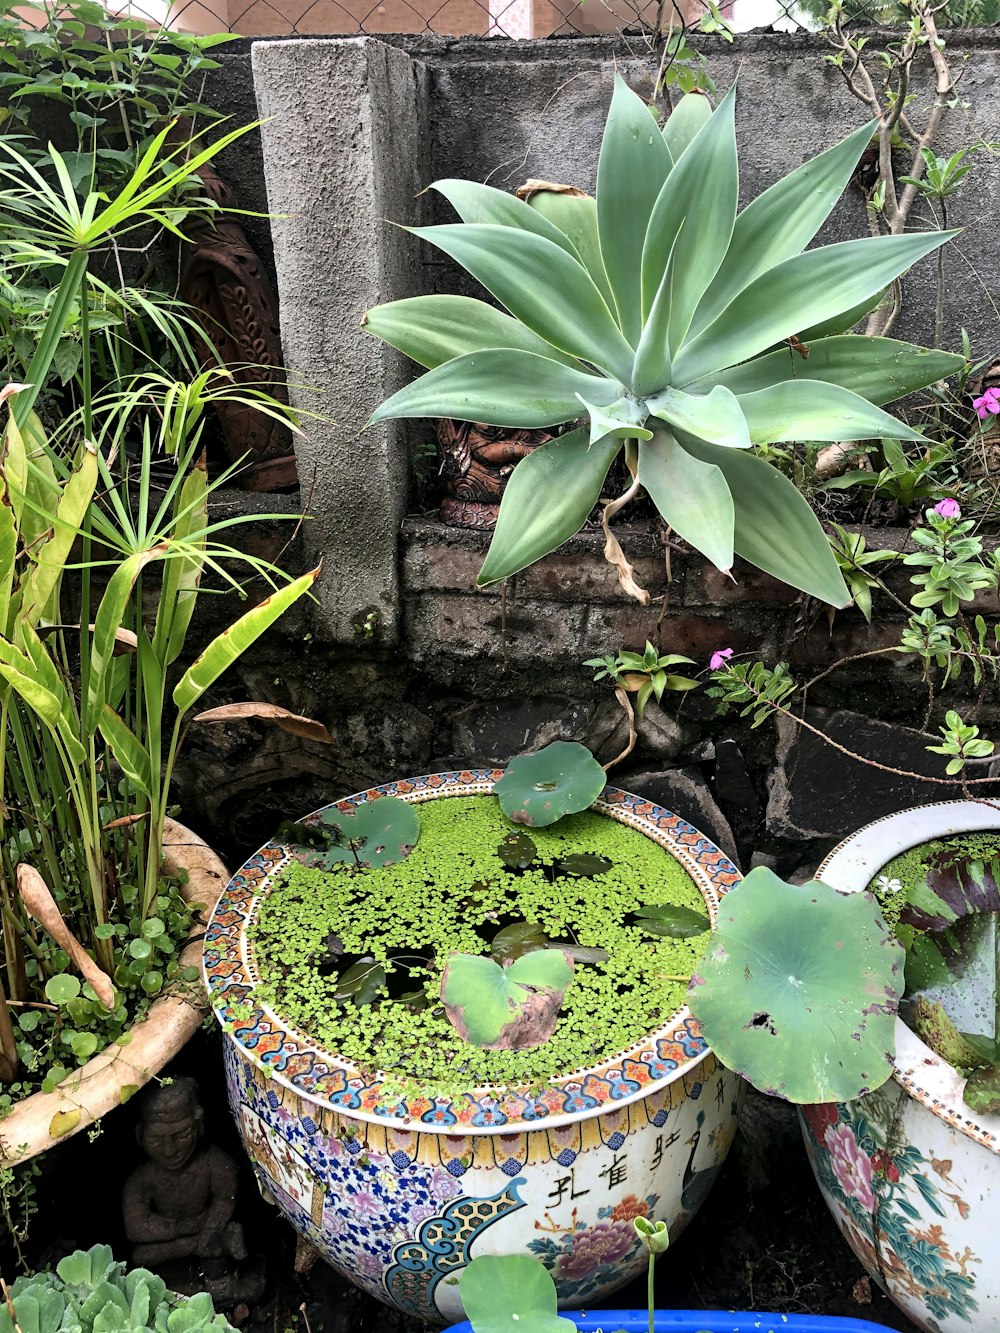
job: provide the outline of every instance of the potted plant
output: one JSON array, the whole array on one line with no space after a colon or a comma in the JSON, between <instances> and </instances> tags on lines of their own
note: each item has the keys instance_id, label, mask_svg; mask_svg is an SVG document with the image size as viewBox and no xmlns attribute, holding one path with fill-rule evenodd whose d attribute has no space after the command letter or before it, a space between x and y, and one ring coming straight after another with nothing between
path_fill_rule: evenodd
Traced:
<instances>
[{"instance_id":1,"label":"potted plant","mask_svg":"<svg viewBox=\"0 0 1000 1333\"><path fill-rule=\"evenodd\" d=\"M0 250L30 274L39 265L61 274L24 382L0 390L7 407L0 498L0 896L4 974L0 994L0 1100L5 1124L0 1155L5 1167L19 1165L124 1101L162 1066L200 1022L198 974L184 943L226 879L225 869L197 837L170 819L170 784L179 746L207 688L311 585L317 571L290 581L273 567L226 544L228 522L211 518L202 440L204 410L214 397L230 394L281 416L285 410L252 390L232 389L217 369L180 380L152 370L122 376L115 389L91 393L97 342L105 337L103 285L89 270L93 253L149 223L176 228L186 215L177 190L221 144L166 146L166 131L153 139L126 184L111 198L95 191L81 203L58 152L53 149L55 185L8 144ZM240 583L225 567L235 561L276 588L184 665L182 660L205 571L221 571L233 588ZM83 395L77 408L47 429L35 411L72 311L80 329ZM117 342L111 337L103 350L114 358ZM288 724L287 712L264 710Z\"/></svg>"},{"instance_id":2,"label":"potted plant","mask_svg":"<svg viewBox=\"0 0 1000 1333\"><path fill-rule=\"evenodd\" d=\"M888 1079L900 951L873 901L816 883L799 889L758 868L746 878L699 832L662 808L605 785L605 772L581 745L560 741L501 770L417 777L357 794L284 828L226 886L206 935L204 972L223 1030L231 1106L262 1186L302 1235L354 1282L417 1318L459 1315L458 1274L474 1255L522 1252L539 1258L553 1274L563 1304L583 1306L630 1280L644 1260L637 1224L659 1214L675 1239L711 1188L735 1129L738 1082L720 1063L796 1102L848 1097Z\"/></svg>"},{"instance_id":3,"label":"potted plant","mask_svg":"<svg viewBox=\"0 0 1000 1333\"><path fill-rule=\"evenodd\" d=\"M6 1299L0 1307L0 1330L4 1333L18 1333L29 1328L36 1333L55 1333L72 1327L89 1333L111 1328L137 1333L230 1333L231 1327L223 1316L215 1312L211 1297L203 1292L187 1298L170 1292L160 1277L140 1267L126 1271L125 1265L114 1260L110 1246L96 1245L88 1250L78 1250L62 1258L53 1270L19 1278L4 1292Z\"/></svg>"},{"instance_id":4,"label":"potted plant","mask_svg":"<svg viewBox=\"0 0 1000 1333\"><path fill-rule=\"evenodd\" d=\"M832 853L818 873L847 893L876 893L906 948L907 997L896 1025L893 1080L876 1092L855 1099L805 1108L801 1115L803 1132L817 1181L842 1233L875 1280L920 1328L930 1331L991 1326L1000 1311L999 1257L992 1189L1000 1146L1000 1093L998 1089L996 913L1000 910L1000 810L987 800L958 800L901 811L855 832Z\"/></svg>"},{"instance_id":5,"label":"potted plant","mask_svg":"<svg viewBox=\"0 0 1000 1333\"><path fill-rule=\"evenodd\" d=\"M666 1227L659 1231L646 1222L647 1229L639 1232L649 1250L649 1297L647 1310L604 1310L558 1315L556 1290L548 1272L537 1261L518 1256L477 1258L464 1270L460 1282L463 1300L470 1319L450 1328L446 1333L500 1333L516 1321L520 1333L655 1333L887 1333L884 1327L865 1320L754 1312L655 1310L652 1280L656 1246L666 1247Z\"/></svg>"}]
</instances>

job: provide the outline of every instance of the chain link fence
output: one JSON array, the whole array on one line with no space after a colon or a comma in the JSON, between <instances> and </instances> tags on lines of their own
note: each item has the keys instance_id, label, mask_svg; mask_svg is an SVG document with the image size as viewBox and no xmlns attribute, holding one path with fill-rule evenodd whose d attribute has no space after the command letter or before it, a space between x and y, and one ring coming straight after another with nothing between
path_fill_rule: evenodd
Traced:
<instances>
[{"instance_id":1,"label":"chain link fence","mask_svg":"<svg viewBox=\"0 0 1000 1333\"><path fill-rule=\"evenodd\" d=\"M229 32L243 36L345 36L413 33L522 39L627 34L644 36L657 45L657 34L696 31L703 16L710 10L733 30L818 31L825 26L830 0L720 0L714 5L705 0L172 0L117 0L122 13L191 33ZM908 0L841 0L843 21L856 26L901 27L909 23ZM1000 23L1000 0L949 0L937 12L937 27L978 27Z\"/></svg>"}]
</instances>

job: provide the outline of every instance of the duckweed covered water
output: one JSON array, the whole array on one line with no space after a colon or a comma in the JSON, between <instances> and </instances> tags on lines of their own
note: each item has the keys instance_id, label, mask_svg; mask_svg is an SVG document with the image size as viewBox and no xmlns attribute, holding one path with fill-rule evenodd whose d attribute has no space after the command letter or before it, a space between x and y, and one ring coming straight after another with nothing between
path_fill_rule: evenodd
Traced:
<instances>
[{"instance_id":1,"label":"duckweed covered water","mask_svg":"<svg viewBox=\"0 0 1000 1333\"><path fill-rule=\"evenodd\" d=\"M286 1019L326 1047L367 1072L382 1071L400 1094L450 1097L476 1086L532 1087L627 1048L660 1025L684 1003L687 978L708 946L708 932L687 940L654 939L629 922L636 908L661 903L705 909L692 878L673 857L638 831L591 812L570 816L547 828L526 830L537 847L540 862L520 872L504 869L495 849L513 829L491 796L442 798L420 805L421 839L400 865L353 875L344 867L331 874L293 863L278 877L249 932L263 984L262 997ZM554 1035L542 1048L512 1052L480 1050L459 1040L439 1004L441 974L449 952L488 954L492 937L515 919L539 924L552 940L607 949L608 961L577 965ZM342 960L366 955L386 965L391 995L422 991L430 1003L422 1009L384 996L369 1006L335 999ZM544 870L567 854L593 852L612 860L613 869L593 878L547 875Z\"/></svg>"}]
</instances>

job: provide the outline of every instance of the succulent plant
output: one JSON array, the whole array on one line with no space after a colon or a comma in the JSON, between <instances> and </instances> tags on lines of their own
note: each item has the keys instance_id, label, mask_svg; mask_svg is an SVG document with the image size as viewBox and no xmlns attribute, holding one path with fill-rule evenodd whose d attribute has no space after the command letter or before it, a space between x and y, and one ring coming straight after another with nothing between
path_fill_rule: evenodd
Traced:
<instances>
[{"instance_id":1,"label":"succulent plant","mask_svg":"<svg viewBox=\"0 0 1000 1333\"><path fill-rule=\"evenodd\" d=\"M114 1260L110 1246L96 1245L87 1251L79 1250L63 1258L52 1271L19 1278L10 1289L10 1300L0 1304L0 1333L207 1333L234 1333L224 1316L216 1313L210 1296L204 1292L187 1299L170 1292L161 1278L141 1267L127 1272L124 1264Z\"/></svg>"},{"instance_id":2,"label":"succulent plant","mask_svg":"<svg viewBox=\"0 0 1000 1333\"><path fill-rule=\"evenodd\" d=\"M734 120L735 88L713 112L701 94L688 94L660 130L648 107L617 77L598 164L596 198L544 188L524 200L473 181L443 180L435 184L463 221L412 230L459 263L511 313L460 295L432 295L397 301L368 311L365 328L429 369L375 410L371 422L401 417L448 417L516 428L574 426L522 459L510 477L479 583L489 584L513 574L555 549L582 527L603 489L612 462L623 449L633 483L605 509L605 522L643 487L668 525L721 569L729 571L735 555L832 605L847 605L849 594L816 516L794 485L751 448L786 440L922 439L879 406L958 370L962 357L847 332L892 281L954 233L866 237L807 250L850 178L876 127L872 122L792 172L738 213L738 159ZM626 591L647 600L610 530L606 550Z\"/></svg>"}]
</instances>

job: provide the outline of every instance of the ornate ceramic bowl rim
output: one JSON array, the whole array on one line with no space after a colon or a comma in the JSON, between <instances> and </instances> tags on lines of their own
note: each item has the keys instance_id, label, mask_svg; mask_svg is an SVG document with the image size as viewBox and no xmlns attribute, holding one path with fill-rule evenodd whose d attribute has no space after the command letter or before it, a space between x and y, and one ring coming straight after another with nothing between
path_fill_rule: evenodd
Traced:
<instances>
[{"instance_id":1,"label":"ornate ceramic bowl rim","mask_svg":"<svg viewBox=\"0 0 1000 1333\"><path fill-rule=\"evenodd\" d=\"M871 823L848 837L827 856L815 876L844 891L863 891L878 871L897 855L931 839L1000 828L1000 810L976 801L957 800L906 809ZM897 1019L894 1079L919 1103L964 1135L1000 1155L1000 1115L976 1115L962 1100L966 1080L917 1036L902 1020Z\"/></svg>"},{"instance_id":2,"label":"ornate ceramic bowl rim","mask_svg":"<svg viewBox=\"0 0 1000 1333\"><path fill-rule=\"evenodd\" d=\"M652 1034L600 1063L553 1079L536 1099L501 1089L476 1088L451 1101L425 1099L414 1106L380 1103L381 1076L367 1082L357 1069L322 1047L269 1008L252 1000L257 980L247 946L246 929L270 877L290 860L286 848L270 841L245 863L222 892L206 932L202 966L213 1010L227 1034L247 1060L299 1096L353 1118L404 1129L450 1134L511 1132L538 1127L556 1128L633 1102L679 1078L705 1057L709 1049L685 1005ZM642 832L682 864L702 893L714 928L720 896L741 880L739 869L692 825L654 803L609 785L592 808ZM489 794L504 770L487 768L426 775L370 788L321 808L347 809L387 794L415 803L447 796ZM251 1018L233 1015L233 1002L251 1009ZM659 1048L668 1045L674 1054L667 1056Z\"/></svg>"}]
</instances>

